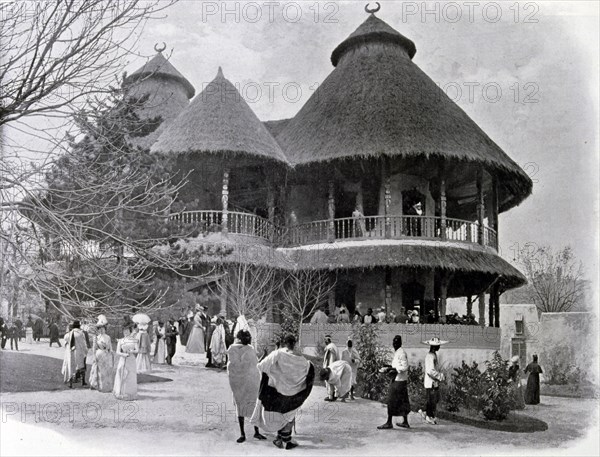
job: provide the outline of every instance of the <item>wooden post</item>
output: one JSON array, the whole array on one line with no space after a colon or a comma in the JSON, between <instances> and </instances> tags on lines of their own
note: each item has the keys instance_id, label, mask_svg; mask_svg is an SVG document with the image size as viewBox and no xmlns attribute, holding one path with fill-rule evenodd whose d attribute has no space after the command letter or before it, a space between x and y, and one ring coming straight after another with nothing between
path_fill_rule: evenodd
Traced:
<instances>
[{"instance_id":1,"label":"wooden post","mask_svg":"<svg viewBox=\"0 0 600 457\"><path fill-rule=\"evenodd\" d=\"M480 326L485 327L485 293L481 293L478 297L479 318L479 322Z\"/></svg>"},{"instance_id":2,"label":"wooden post","mask_svg":"<svg viewBox=\"0 0 600 457\"><path fill-rule=\"evenodd\" d=\"M391 209L391 185L389 159L386 157L384 157L382 163L382 178L384 186L384 204L385 226L385 238L391 238L391 219L390 215Z\"/></svg>"},{"instance_id":3,"label":"wooden post","mask_svg":"<svg viewBox=\"0 0 600 457\"><path fill-rule=\"evenodd\" d=\"M229 182L230 172L229 168L225 168L223 172L222 191L222 228L221 230L223 235L227 235L228 231L228 214Z\"/></svg>"},{"instance_id":4,"label":"wooden post","mask_svg":"<svg viewBox=\"0 0 600 457\"><path fill-rule=\"evenodd\" d=\"M448 282L448 277L444 275L442 278L440 286L440 314L443 321L445 323L447 303L447 294Z\"/></svg>"},{"instance_id":5,"label":"wooden post","mask_svg":"<svg viewBox=\"0 0 600 457\"><path fill-rule=\"evenodd\" d=\"M364 215L363 193L362 184L362 180L358 181L358 185L356 197L356 202L355 207Z\"/></svg>"},{"instance_id":6,"label":"wooden post","mask_svg":"<svg viewBox=\"0 0 600 457\"><path fill-rule=\"evenodd\" d=\"M335 182L331 179L328 183L328 215L329 220L328 241L333 243L335 240Z\"/></svg>"},{"instance_id":7,"label":"wooden post","mask_svg":"<svg viewBox=\"0 0 600 457\"><path fill-rule=\"evenodd\" d=\"M274 240L275 214L275 194L271 180L268 180L267 187L267 205L268 209L269 233L268 235L271 242L275 241Z\"/></svg>"},{"instance_id":8,"label":"wooden post","mask_svg":"<svg viewBox=\"0 0 600 457\"><path fill-rule=\"evenodd\" d=\"M496 327L500 327L499 323L500 305L500 291L499 293L500 288L498 284L496 284L494 288L494 326Z\"/></svg>"},{"instance_id":9,"label":"wooden post","mask_svg":"<svg viewBox=\"0 0 600 457\"><path fill-rule=\"evenodd\" d=\"M385 269L385 301L384 299L385 306L385 310L387 316L391 310L392 300L392 275L391 268L387 267Z\"/></svg>"},{"instance_id":10,"label":"wooden post","mask_svg":"<svg viewBox=\"0 0 600 457\"><path fill-rule=\"evenodd\" d=\"M446 190L446 182L444 177L442 176L440 183L440 236L441 240L446 240L446 223L447 225L446 216L447 205ZM442 166L442 173L444 168Z\"/></svg>"},{"instance_id":11,"label":"wooden post","mask_svg":"<svg viewBox=\"0 0 600 457\"><path fill-rule=\"evenodd\" d=\"M472 300L472 296L470 295L468 296L467 297L467 302L466 306L467 310L467 314L469 317L472 313L472 304L473 306Z\"/></svg>"},{"instance_id":12,"label":"wooden post","mask_svg":"<svg viewBox=\"0 0 600 457\"><path fill-rule=\"evenodd\" d=\"M489 292L488 313L488 325L491 327L495 326L494 325L494 318L495 314L494 310L495 302L495 296L494 292L495 288L495 284L490 288Z\"/></svg>"},{"instance_id":13,"label":"wooden post","mask_svg":"<svg viewBox=\"0 0 600 457\"><path fill-rule=\"evenodd\" d=\"M477 205L478 229L478 242L480 245L484 245L484 221L485 207L483 185L483 169L480 167L477 172Z\"/></svg>"},{"instance_id":14,"label":"wooden post","mask_svg":"<svg viewBox=\"0 0 600 457\"><path fill-rule=\"evenodd\" d=\"M498 179L495 175L493 178L492 185L492 228L496 233L495 248L498 249L499 243L499 229L498 231L499 223L499 202L498 183Z\"/></svg>"}]
</instances>

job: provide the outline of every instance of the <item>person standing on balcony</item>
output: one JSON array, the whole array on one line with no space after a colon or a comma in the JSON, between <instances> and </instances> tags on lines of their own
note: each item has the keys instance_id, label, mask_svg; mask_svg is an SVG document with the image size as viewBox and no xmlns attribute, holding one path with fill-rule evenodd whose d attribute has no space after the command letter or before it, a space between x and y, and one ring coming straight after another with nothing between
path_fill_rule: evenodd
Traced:
<instances>
[{"instance_id":1,"label":"person standing on balcony","mask_svg":"<svg viewBox=\"0 0 600 457\"><path fill-rule=\"evenodd\" d=\"M385 323L387 315L386 316L386 311L385 306L381 306L380 309L380 310L377 315L377 320L382 323Z\"/></svg>"},{"instance_id":2,"label":"person standing on balcony","mask_svg":"<svg viewBox=\"0 0 600 457\"><path fill-rule=\"evenodd\" d=\"M339 360L339 355L337 347L332 341L331 335L326 335L324 339L325 345L325 349L323 363L323 368L327 368L333 363ZM328 397L325 398L325 401L336 401L335 392L335 387L327 382L326 381L326 385L328 393Z\"/></svg>"},{"instance_id":3,"label":"person standing on balcony","mask_svg":"<svg viewBox=\"0 0 600 457\"><path fill-rule=\"evenodd\" d=\"M437 353L442 345L447 343L447 341L441 341L437 336L430 340L422 343L431 346L425 358L424 377L424 386L426 390L427 400L425 413L420 408L419 412L425 421L425 422L431 425L437 425L436 413L437 405L439 401L439 383L445 381L445 375L439 369Z\"/></svg>"},{"instance_id":4,"label":"person standing on balcony","mask_svg":"<svg viewBox=\"0 0 600 457\"><path fill-rule=\"evenodd\" d=\"M388 393L387 404L388 417L386 423L376 428L381 429L393 429L392 420L394 416L401 416L403 420L397 424L398 427L409 428L408 418L411 408L408 393L408 369L409 367L406 353L402 347L402 339L400 335L396 335L393 340L394 356L391 365L381 369L395 376L389 387Z\"/></svg>"},{"instance_id":5,"label":"person standing on balcony","mask_svg":"<svg viewBox=\"0 0 600 457\"><path fill-rule=\"evenodd\" d=\"M366 229L364 216L360 208L357 206L352 214L354 227L354 237L366 237Z\"/></svg>"},{"instance_id":6,"label":"person standing on balcony","mask_svg":"<svg viewBox=\"0 0 600 457\"><path fill-rule=\"evenodd\" d=\"M408 218L408 228L407 235L410 236L421 237L421 221L420 216L424 215L422 204L419 200L407 210L406 215L409 216L413 216Z\"/></svg>"}]
</instances>

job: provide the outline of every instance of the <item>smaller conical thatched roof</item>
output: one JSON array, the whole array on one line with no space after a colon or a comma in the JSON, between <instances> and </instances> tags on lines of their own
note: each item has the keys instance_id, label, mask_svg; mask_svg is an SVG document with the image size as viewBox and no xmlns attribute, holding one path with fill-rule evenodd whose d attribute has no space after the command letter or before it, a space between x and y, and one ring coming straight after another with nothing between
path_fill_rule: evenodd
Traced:
<instances>
[{"instance_id":1,"label":"smaller conical thatched roof","mask_svg":"<svg viewBox=\"0 0 600 457\"><path fill-rule=\"evenodd\" d=\"M247 154L276 160L287 164L288 162L279 145L240 94L234 85L224 77L220 67L217 76L179 115L163 133L152 147L152 151L179 154L194 153Z\"/></svg>"},{"instance_id":2,"label":"smaller conical thatched roof","mask_svg":"<svg viewBox=\"0 0 600 457\"><path fill-rule=\"evenodd\" d=\"M366 21L361 24L350 36L336 47L331 56L332 65L337 66L339 60L344 53L350 49L370 43L377 42L389 42L398 44L405 50L411 59L416 55L416 46L411 40L405 37L385 22L377 17L372 13Z\"/></svg>"},{"instance_id":3,"label":"smaller conical thatched roof","mask_svg":"<svg viewBox=\"0 0 600 457\"><path fill-rule=\"evenodd\" d=\"M126 78L126 83L132 83L139 80L150 77L160 77L173 80L178 82L184 86L187 95L190 99L195 95L195 90L191 83L186 78L163 56L162 52L158 52L157 55L140 68Z\"/></svg>"}]
</instances>

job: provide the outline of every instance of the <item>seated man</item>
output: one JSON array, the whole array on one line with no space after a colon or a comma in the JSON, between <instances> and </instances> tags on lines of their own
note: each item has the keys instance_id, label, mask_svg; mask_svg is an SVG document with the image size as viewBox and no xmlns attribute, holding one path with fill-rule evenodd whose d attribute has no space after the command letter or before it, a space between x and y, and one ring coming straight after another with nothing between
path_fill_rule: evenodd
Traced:
<instances>
[{"instance_id":1,"label":"seated man","mask_svg":"<svg viewBox=\"0 0 600 457\"><path fill-rule=\"evenodd\" d=\"M320 373L320 380L328 383L331 388L329 391L329 401L335 401L336 395L344 402L352 388L352 369L349 363L343 360L339 360L330 364L327 368L323 368Z\"/></svg>"}]
</instances>

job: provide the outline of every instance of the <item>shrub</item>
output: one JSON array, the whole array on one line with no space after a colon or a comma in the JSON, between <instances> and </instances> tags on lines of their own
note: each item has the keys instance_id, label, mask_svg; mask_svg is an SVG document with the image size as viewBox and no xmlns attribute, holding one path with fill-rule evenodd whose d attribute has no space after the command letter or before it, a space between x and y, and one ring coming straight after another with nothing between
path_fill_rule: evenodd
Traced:
<instances>
[{"instance_id":1,"label":"shrub","mask_svg":"<svg viewBox=\"0 0 600 457\"><path fill-rule=\"evenodd\" d=\"M411 408L415 412L424 407L426 403L426 391L424 385L424 374L423 367L420 362L417 366L409 366L408 375L408 390Z\"/></svg>"},{"instance_id":2,"label":"shrub","mask_svg":"<svg viewBox=\"0 0 600 457\"><path fill-rule=\"evenodd\" d=\"M448 411L457 412L462 408L477 411L481 409L481 399L484 388L483 381L483 376L476 362L469 365L462 361L461 366L453 369L451 375L447 378L450 382L446 389L446 393L442 398L445 406Z\"/></svg>"},{"instance_id":3,"label":"shrub","mask_svg":"<svg viewBox=\"0 0 600 457\"><path fill-rule=\"evenodd\" d=\"M378 331L376 325L368 324L363 324L354 331L359 337L354 339L357 341L356 348L361 358L361 365L358 372L357 381L357 394L364 398L379 401L384 401L387 396L388 387L390 383L390 379L388 375L378 371L384 366L390 364L392 355L390 350L378 346Z\"/></svg>"},{"instance_id":4,"label":"shrub","mask_svg":"<svg viewBox=\"0 0 600 457\"><path fill-rule=\"evenodd\" d=\"M544 366L546 383L548 384L563 385L576 385L582 383L583 379L582 370L577 366L572 363L573 357L570 351L566 348L559 348L553 353L551 357L547 357L548 363Z\"/></svg>"},{"instance_id":5,"label":"shrub","mask_svg":"<svg viewBox=\"0 0 600 457\"><path fill-rule=\"evenodd\" d=\"M481 411L486 419L491 420L502 420L506 418L511 408L511 404L510 389L513 384L508 373L508 361L503 359L497 351L494 353L491 361L486 361L487 368L483 374L484 388L482 399Z\"/></svg>"}]
</instances>

